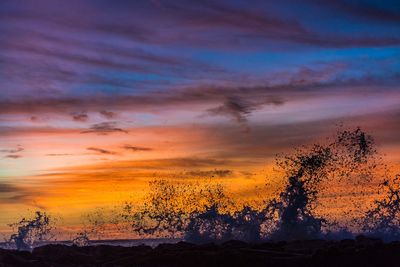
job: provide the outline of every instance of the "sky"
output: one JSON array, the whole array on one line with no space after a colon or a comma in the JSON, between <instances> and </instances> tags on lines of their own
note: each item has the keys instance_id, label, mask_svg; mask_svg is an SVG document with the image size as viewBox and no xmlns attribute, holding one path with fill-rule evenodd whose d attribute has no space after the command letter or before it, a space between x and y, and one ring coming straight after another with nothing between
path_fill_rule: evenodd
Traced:
<instances>
[{"instance_id":1,"label":"sky","mask_svg":"<svg viewBox=\"0 0 400 267\"><path fill-rule=\"evenodd\" d=\"M13 222L26 211L41 209L59 214L65 227L79 226L81 215L93 209L128 199L138 200L146 193L148 181L155 178L178 179L195 179L201 177L212 177L221 181L239 196L248 197L255 195L254 187L264 186L274 163L275 155L330 135L341 125L348 127L361 127L373 135L386 160L396 170L400 164L400 4L397 0L281 1L170 1L76 0L64 1L42 0L2 0L0 4L0 232L7 230L6 224Z\"/></svg>"}]
</instances>

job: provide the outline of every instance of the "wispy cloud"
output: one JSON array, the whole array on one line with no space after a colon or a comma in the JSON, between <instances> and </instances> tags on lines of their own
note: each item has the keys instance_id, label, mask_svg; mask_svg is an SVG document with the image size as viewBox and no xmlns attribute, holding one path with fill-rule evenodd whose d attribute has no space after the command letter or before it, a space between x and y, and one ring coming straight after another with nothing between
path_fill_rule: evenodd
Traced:
<instances>
[{"instance_id":1,"label":"wispy cloud","mask_svg":"<svg viewBox=\"0 0 400 267\"><path fill-rule=\"evenodd\" d=\"M14 154L9 154L11 155L6 155L5 158L16 159L22 158L22 155Z\"/></svg>"},{"instance_id":2,"label":"wispy cloud","mask_svg":"<svg viewBox=\"0 0 400 267\"><path fill-rule=\"evenodd\" d=\"M64 153L49 153L51 154L46 154L46 156L54 157L58 157L61 156L59 157L66 156L71 156L74 154Z\"/></svg>"},{"instance_id":3,"label":"wispy cloud","mask_svg":"<svg viewBox=\"0 0 400 267\"><path fill-rule=\"evenodd\" d=\"M104 149L93 147L88 147L87 150L99 153L99 154L112 155L116 155L116 152L111 151Z\"/></svg>"},{"instance_id":4,"label":"wispy cloud","mask_svg":"<svg viewBox=\"0 0 400 267\"><path fill-rule=\"evenodd\" d=\"M19 203L23 202L22 199L25 199L29 194L26 189L23 188L12 183L2 182L0 182L0 207L2 204L13 203Z\"/></svg>"},{"instance_id":5,"label":"wispy cloud","mask_svg":"<svg viewBox=\"0 0 400 267\"><path fill-rule=\"evenodd\" d=\"M150 151L154 150L152 148L137 146L128 145L124 145L123 148L124 149L130 151L136 152L141 151Z\"/></svg>"},{"instance_id":6,"label":"wispy cloud","mask_svg":"<svg viewBox=\"0 0 400 267\"><path fill-rule=\"evenodd\" d=\"M116 117L118 115L114 112L105 110L101 110L103 111L100 111L100 114L106 118L108 119L112 119Z\"/></svg>"},{"instance_id":7,"label":"wispy cloud","mask_svg":"<svg viewBox=\"0 0 400 267\"><path fill-rule=\"evenodd\" d=\"M17 153L24 151L24 148L23 147L19 145L16 149L2 149L1 148L0 153L8 153L12 154Z\"/></svg>"},{"instance_id":8,"label":"wispy cloud","mask_svg":"<svg viewBox=\"0 0 400 267\"><path fill-rule=\"evenodd\" d=\"M123 129L116 126L118 124L114 122L102 122L104 123L100 123L92 125L89 129L81 132L82 133L96 133L102 135L106 135L108 134L121 132L122 133L128 133L127 131Z\"/></svg>"},{"instance_id":9,"label":"wispy cloud","mask_svg":"<svg viewBox=\"0 0 400 267\"><path fill-rule=\"evenodd\" d=\"M0 182L0 193L17 193L21 191L21 189L15 185L13 184L8 183Z\"/></svg>"},{"instance_id":10,"label":"wispy cloud","mask_svg":"<svg viewBox=\"0 0 400 267\"><path fill-rule=\"evenodd\" d=\"M156 90L143 92L139 94L94 95L89 97L85 95L71 95L34 98L4 99L0 100L0 115L13 114L46 114L51 113L68 115L73 114L74 119L80 121L87 120L89 112L98 113L108 119L115 118L117 112L141 112L156 113L167 109L182 110L198 108L202 106L213 107L209 108L210 114L221 115L227 115L243 121L248 114L267 105L282 106L288 101L296 101L312 92L317 97L324 94L325 90L334 91L341 90L345 87L354 87L354 91L362 85L366 89L376 86L396 84L400 81L400 77L397 72L385 71L385 77L379 74L365 73L356 77L346 75L346 68L344 64L332 64L325 67L315 68L302 67L293 72L277 72L260 79L239 81L226 85L211 84L191 86L182 88L175 88L165 91ZM85 113L76 113L76 110L85 110ZM105 107L114 111L101 109Z\"/></svg>"},{"instance_id":11,"label":"wispy cloud","mask_svg":"<svg viewBox=\"0 0 400 267\"><path fill-rule=\"evenodd\" d=\"M247 116L251 113L254 108L253 104L242 100L242 99L234 97L229 97L222 105L208 110L208 113L212 115L219 115L232 117L232 118L241 123L246 121L247 120Z\"/></svg>"},{"instance_id":12,"label":"wispy cloud","mask_svg":"<svg viewBox=\"0 0 400 267\"><path fill-rule=\"evenodd\" d=\"M304 21L272 8L268 2L260 2L249 5L234 3L230 1L221 1L217 2L207 1L201 3L183 1L163 2L156 5L150 3L144 4L127 4L127 9L133 8L139 12L135 19L128 15L127 10L106 4L107 8L116 10L120 16L118 21L113 20L111 16L107 16L100 22L82 18L76 21L68 21L46 17L41 18L63 26L86 31L90 30L114 37L121 36L127 39L148 44L159 45L189 45L197 47L227 47L261 46L273 43L277 47L281 42L328 47L386 46L399 44L400 40L399 36L394 37L389 35L374 37L366 34L360 35L354 35L342 33L328 33L309 26L308 20ZM346 10L351 16L356 18L360 15L367 17L383 17L387 13L391 22L396 21L397 13L385 11L375 7L360 7L352 5ZM333 15L331 11L327 8L324 13L317 17L324 21L329 22ZM312 8L313 4L305 2L298 4L305 10ZM145 14L151 12L158 15L150 22ZM284 9L294 2L274 3ZM165 28L174 25L174 30L165 34ZM322 7L330 7L329 1L319 3ZM356 8L362 10L357 12L351 11ZM208 34L199 34L200 29Z\"/></svg>"},{"instance_id":13,"label":"wispy cloud","mask_svg":"<svg viewBox=\"0 0 400 267\"><path fill-rule=\"evenodd\" d=\"M86 113L82 112L80 113L73 113L72 116L73 120L79 122L86 122L89 118L89 117Z\"/></svg>"},{"instance_id":14,"label":"wispy cloud","mask_svg":"<svg viewBox=\"0 0 400 267\"><path fill-rule=\"evenodd\" d=\"M397 24L400 23L400 13L394 9L384 5L379 5L378 3L368 2L364 2L360 4L356 2L346 1L334 1L324 0L319 2L310 1L319 6L328 9L332 10L333 9L337 10L347 17L353 17L363 19L368 21L389 22Z\"/></svg>"},{"instance_id":15,"label":"wispy cloud","mask_svg":"<svg viewBox=\"0 0 400 267\"><path fill-rule=\"evenodd\" d=\"M196 171L189 171L184 174L192 177L228 177L233 175L233 171L231 170L221 169L223 170L219 170L215 169L217 170L205 171L198 170Z\"/></svg>"},{"instance_id":16,"label":"wispy cloud","mask_svg":"<svg viewBox=\"0 0 400 267\"><path fill-rule=\"evenodd\" d=\"M31 188L24 186L15 185L14 183L10 183L0 182L0 206L10 204L20 204L18 205L24 204L31 207L33 206L40 209L45 208L36 202L36 198L39 196L43 197L47 194L46 190L42 190L39 188Z\"/></svg>"}]
</instances>

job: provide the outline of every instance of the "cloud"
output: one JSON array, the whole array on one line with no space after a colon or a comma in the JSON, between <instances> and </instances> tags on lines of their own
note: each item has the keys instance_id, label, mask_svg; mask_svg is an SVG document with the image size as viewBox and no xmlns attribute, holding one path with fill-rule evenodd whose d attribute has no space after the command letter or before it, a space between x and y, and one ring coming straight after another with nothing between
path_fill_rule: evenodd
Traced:
<instances>
[{"instance_id":1,"label":"cloud","mask_svg":"<svg viewBox=\"0 0 400 267\"><path fill-rule=\"evenodd\" d=\"M117 132L128 133L127 131L117 127L115 122L102 122L104 123L100 123L92 125L89 129L89 130L82 131L81 133L96 133L102 135L106 135L108 134Z\"/></svg>"},{"instance_id":2,"label":"cloud","mask_svg":"<svg viewBox=\"0 0 400 267\"><path fill-rule=\"evenodd\" d=\"M59 156L70 156L74 154L62 153L52 153L50 154L46 154L46 156L56 157Z\"/></svg>"},{"instance_id":3,"label":"cloud","mask_svg":"<svg viewBox=\"0 0 400 267\"><path fill-rule=\"evenodd\" d=\"M36 116L31 116L30 119L32 122L36 122L40 119Z\"/></svg>"},{"instance_id":4,"label":"cloud","mask_svg":"<svg viewBox=\"0 0 400 267\"><path fill-rule=\"evenodd\" d=\"M12 154L8 155L6 155L5 158L16 159L22 158L22 155Z\"/></svg>"},{"instance_id":5,"label":"cloud","mask_svg":"<svg viewBox=\"0 0 400 267\"><path fill-rule=\"evenodd\" d=\"M61 84L71 86L71 84L98 87L112 86L118 88L130 89L134 86L144 87L154 85L160 82L139 78L125 78L121 76L114 76L106 75L107 71L133 74L156 75L165 79L164 83L167 84L170 77L189 78L196 78L212 72L217 73L224 72L223 68L197 60L178 55L174 56L161 54L156 54L151 49L135 48L116 42L112 44L98 40L96 27L88 29L81 25L76 25L75 30L89 36L83 40L78 39L66 32L61 36L51 31L32 29L25 36L21 42L13 39L5 40L0 45L0 49L9 54L19 54L18 58L1 57L3 63L14 67L7 74L13 78L24 74L29 82L19 81L23 84L28 85L36 90L52 92L53 88L57 91L66 90L53 84L44 89L42 82L48 80L56 80ZM47 14L42 14L36 19L44 24L44 28L48 27L53 28L52 22L45 19ZM18 19L14 17L16 30L27 22L22 18ZM43 79L35 79L35 73L40 73ZM107 33L111 39L118 37L113 33ZM20 64L21 60L29 61L29 64ZM63 24L58 26L63 29ZM105 72L95 71L99 69ZM13 27L8 30L12 31Z\"/></svg>"},{"instance_id":6,"label":"cloud","mask_svg":"<svg viewBox=\"0 0 400 267\"><path fill-rule=\"evenodd\" d=\"M222 105L208 110L208 113L212 115L219 115L232 117L234 119L238 122L242 123L247 121L247 116L254 110L254 106L252 104L241 99L236 97L229 97Z\"/></svg>"},{"instance_id":7,"label":"cloud","mask_svg":"<svg viewBox=\"0 0 400 267\"><path fill-rule=\"evenodd\" d=\"M89 111L97 111L99 107L106 106L116 109L134 112L149 112L161 109L167 107L181 108L193 105L208 105L224 101L228 98L233 96L250 101L254 98L259 99L266 99L265 104L282 104L283 100L279 96L280 92L276 88L268 86L241 87L229 86L196 86L198 87L175 90L171 90L167 92L157 91L149 92L138 95L128 95L81 97L52 98L9 100L0 101L0 114L37 113L57 113L61 114L76 109L84 108Z\"/></svg>"},{"instance_id":8,"label":"cloud","mask_svg":"<svg viewBox=\"0 0 400 267\"><path fill-rule=\"evenodd\" d=\"M96 152L102 154L111 155L115 155L116 153L111 151L99 148L93 147L88 147L87 150Z\"/></svg>"},{"instance_id":9,"label":"cloud","mask_svg":"<svg viewBox=\"0 0 400 267\"><path fill-rule=\"evenodd\" d=\"M264 100L253 100L256 102L251 102L239 97L232 96L227 98L223 104L214 108L208 109L207 112L209 115L218 116L226 116L231 118L235 121L242 124L247 122L247 118L252 112L265 105L281 105L285 102L279 98L269 97Z\"/></svg>"},{"instance_id":10,"label":"cloud","mask_svg":"<svg viewBox=\"0 0 400 267\"><path fill-rule=\"evenodd\" d=\"M271 6L266 2L258 2L251 5L241 5L231 1L202 1L201 4L196 2L180 1L169 2L165 1L155 6L138 5L134 8L144 14L150 12L158 14L156 20L150 21L140 15L137 21L130 20L128 16L121 16L120 22L106 23L97 26L96 30L109 34L113 34L137 41L149 44L180 45L198 47L226 48L261 47L272 45L276 47L283 43L299 45L310 45L322 47L342 47L387 46L400 44L400 37L389 34L378 37L372 37L366 34L349 34L334 32L328 32L324 29L318 30L311 25L308 16L290 16L276 9L277 6L284 10L288 7L282 2ZM328 4L324 2L323 6L328 7L319 17L321 25L328 24L333 16ZM286 5L296 4L307 11L312 6L305 2L300 4L290 2ZM165 25L174 25L174 31L166 30ZM368 14L373 13L365 7L363 13ZM386 14L379 14L380 18ZM398 18L393 15L389 17ZM152 24L152 28L147 26Z\"/></svg>"},{"instance_id":11,"label":"cloud","mask_svg":"<svg viewBox=\"0 0 400 267\"><path fill-rule=\"evenodd\" d=\"M99 112L100 114L108 119L110 119L115 118L117 114L111 111L103 110Z\"/></svg>"},{"instance_id":12,"label":"cloud","mask_svg":"<svg viewBox=\"0 0 400 267\"><path fill-rule=\"evenodd\" d=\"M0 153L6 153L5 157L3 158L16 159L22 158L22 155L18 154L19 153L25 150L24 149L22 146L18 145L16 149L4 149L0 150Z\"/></svg>"},{"instance_id":13,"label":"cloud","mask_svg":"<svg viewBox=\"0 0 400 267\"><path fill-rule=\"evenodd\" d=\"M225 102L228 108L237 97L237 101L253 103L254 107L260 107L264 105L282 105L285 101L283 97L289 90L295 90L300 85L288 85L270 86L271 85L227 86L209 85L188 87L181 89L173 89L166 91L151 91L133 95L95 95L90 97L84 96L80 96L52 97L36 99L33 97L28 99L0 100L0 115L7 114L15 114L50 113L63 114L71 112L74 110L84 109L88 112L96 112L102 107L106 106L117 111L157 113L171 107L175 110L185 109L189 107L192 109L197 108L200 110L201 106L207 106L216 105ZM103 122L105 123L93 125L92 128L84 132L100 131L103 127L105 133L107 128L112 128L117 131L116 127L110 126L115 122ZM102 113L110 118L112 113ZM86 116L79 116L77 119L81 118Z\"/></svg>"},{"instance_id":14,"label":"cloud","mask_svg":"<svg viewBox=\"0 0 400 267\"><path fill-rule=\"evenodd\" d=\"M283 12L277 12L267 4L261 2L250 5L237 5L229 1L206 1L201 3L183 1L163 2L158 9L160 19L157 23L169 22L177 26L174 32L169 31L167 36L157 31L153 33L154 38L148 37L144 42L155 43L174 43L187 44L198 47L204 46L216 48L249 47L271 45L278 46L283 43L309 46L310 45L324 47L342 47L387 46L400 44L400 37L388 34L377 37L372 37L366 34L349 34L319 30L311 26L305 18L289 16ZM127 28L126 24L116 24L111 28L127 37L131 37L129 31L122 32L117 28ZM321 24L328 23L333 14L329 9L319 18L322 20ZM305 9L311 7L304 3L300 5ZM208 34L199 34L199 30L208 32ZM275 4L283 8L288 8L283 4ZM371 13L368 9L365 13ZM159 30L162 31L162 25Z\"/></svg>"},{"instance_id":15,"label":"cloud","mask_svg":"<svg viewBox=\"0 0 400 267\"><path fill-rule=\"evenodd\" d=\"M153 171L156 170L171 170L171 168L180 168L184 169L193 168L197 169L208 168L217 168L223 166L228 166L232 165L237 166L247 165L251 162L245 160L240 162L232 160L208 157L178 157L174 158L157 158L145 160L130 160L116 161L111 163L105 162L104 163L86 166L82 166L78 168L73 167L69 168L68 167L59 171L64 171L73 170L71 171L89 170L93 168L104 171L111 170L117 171L118 170L122 170L126 172L128 168L132 170L143 170L145 169Z\"/></svg>"},{"instance_id":16,"label":"cloud","mask_svg":"<svg viewBox=\"0 0 400 267\"><path fill-rule=\"evenodd\" d=\"M18 145L16 149L4 149L0 150L0 153L8 153L13 154L18 153L24 151L24 148L22 146Z\"/></svg>"},{"instance_id":17,"label":"cloud","mask_svg":"<svg viewBox=\"0 0 400 267\"><path fill-rule=\"evenodd\" d=\"M232 170L212 170L210 171L190 171L185 173L185 175L191 176L194 177L228 177L234 174Z\"/></svg>"},{"instance_id":18,"label":"cloud","mask_svg":"<svg viewBox=\"0 0 400 267\"><path fill-rule=\"evenodd\" d=\"M28 188L15 185L11 183L4 182L0 182L0 205L15 204L25 204L29 206L34 206L39 208L40 205L37 204L35 198L37 197L41 197L45 196L48 192L40 190L40 188Z\"/></svg>"},{"instance_id":19,"label":"cloud","mask_svg":"<svg viewBox=\"0 0 400 267\"><path fill-rule=\"evenodd\" d=\"M136 152L139 151L151 151L154 149L146 147L134 146L129 145L125 145L124 144L123 149Z\"/></svg>"},{"instance_id":20,"label":"cloud","mask_svg":"<svg viewBox=\"0 0 400 267\"><path fill-rule=\"evenodd\" d=\"M281 43L304 45L310 45L322 47L353 47L376 46L387 46L400 44L400 37L388 34L377 37L372 37L366 34L348 34L336 32L328 32L325 30L318 30L307 23L307 18L291 17L284 13L269 11L274 9L267 4L257 3L250 5L236 5L229 1L225 2L221 1L217 2L212 1L208 1L204 3L190 3L184 2L164 3L162 11L169 12L171 20L179 21L187 32L186 36L182 34L183 41L192 39L192 45L206 45L203 39L214 37L214 45L220 45L224 41L226 46L259 46L271 44L277 46ZM329 7L324 14L325 16L320 17L322 26L329 22L329 19L333 16ZM379 9L375 9L375 13L370 11L376 7L364 8L360 12L369 15L373 14L377 15ZM388 14L390 18L398 20L398 14L395 15L389 12L382 12L377 16L382 17ZM193 29L208 30L209 35L207 36L197 34ZM300 5L306 9L311 7L304 3ZM359 5L352 7L355 11L359 9ZM285 8L284 4L274 4ZM190 30L198 35L191 34Z\"/></svg>"},{"instance_id":21,"label":"cloud","mask_svg":"<svg viewBox=\"0 0 400 267\"><path fill-rule=\"evenodd\" d=\"M400 23L400 12L397 10L384 5L383 6L372 3L367 1L360 4L356 2L352 3L351 1L336 1L324 0L322 1L312 1L313 3L331 10L334 9L339 11L350 17L361 18L370 21Z\"/></svg>"},{"instance_id":22,"label":"cloud","mask_svg":"<svg viewBox=\"0 0 400 267\"><path fill-rule=\"evenodd\" d=\"M21 192L21 189L18 187L9 183L0 182L0 193L17 193Z\"/></svg>"},{"instance_id":23,"label":"cloud","mask_svg":"<svg viewBox=\"0 0 400 267\"><path fill-rule=\"evenodd\" d=\"M184 157L186 158L181 158L161 159L153 162L155 163L165 167L174 167L193 168L207 167L214 166L222 166L230 163L230 161L229 160L210 158L188 157Z\"/></svg>"},{"instance_id":24,"label":"cloud","mask_svg":"<svg viewBox=\"0 0 400 267\"><path fill-rule=\"evenodd\" d=\"M267 105L279 106L293 100L297 101L302 97L314 91L314 96L324 90L334 90L350 86L356 87L364 85L366 89L377 86L398 84L400 77L398 72L385 71L385 77L368 73L355 77L342 75L346 70L346 64L331 63L323 66L303 67L297 68L297 71L291 71L272 73L264 77L239 81L235 80L231 83L222 85L214 84L186 86L182 88L171 88L167 90L150 90L135 94L98 94L89 96L69 94L62 96L50 96L9 99L5 98L0 100L0 115L13 114L41 114L45 113L68 114L81 110L88 112L98 112L108 119L113 118L117 112L129 112L156 113L167 109L184 110L190 107L191 111L196 108L201 112L201 105L211 109L210 114L219 115L224 114L241 121L247 117L246 112L252 112ZM104 106L114 111L103 110Z\"/></svg>"},{"instance_id":25,"label":"cloud","mask_svg":"<svg viewBox=\"0 0 400 267\"><path fill-rule=\"evenodd\" d=\"M26 53L30 53L45 58L52 58L71 62L80 65L85 65L89 67L95 67L107 69L114 69L122 71L127 71L143 73L152 73L151 69L144 65L135 64L131 62L116 61L109 57L102 57L104 58L88 56L87 54L83 54L65 53L64 51L52 49L48 49L43 47L26 44L16 44L10 49Z\"/></svg>"},{"instance_id":26,"label":"cloud","mask_svg":"<svg viewBox=\"0 0 400 267\"><path fill-rule=\"evenodd\" d=\"M82 112L80 113L76 113L72 114L72 117L74 121L81 122L86 122L89 118L89 117L86 113Z\"/></svg>"}]
</instances>

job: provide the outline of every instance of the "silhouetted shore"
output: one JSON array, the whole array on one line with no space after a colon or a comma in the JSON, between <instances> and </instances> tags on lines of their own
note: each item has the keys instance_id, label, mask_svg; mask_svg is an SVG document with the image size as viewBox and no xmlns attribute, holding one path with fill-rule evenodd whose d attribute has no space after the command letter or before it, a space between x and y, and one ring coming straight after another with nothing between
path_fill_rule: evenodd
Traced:
<instances>
[{"instance_id":1,"label":"silhouetted shore","mask_svg":"<svg viewBox=\"0 0 400 267\"><path fill-rule=\"evenodd\" d=\"M153 247L155 247L160 244L171 243L176 243L183 240L176 238L177 239L169 238L144 238L140 239L108 239L90 240L90 245L93 246L105 245L108 246L116 246L129 247L143 245L147 245ZM39 247L49 245L61 245L72 246L74 241L68 240L58 240L56 241L52 240L50 241L42 241L35 243L35 247ZM9 248L9 244L6 242L0 242L0 249Z\"/></svg>"},{"instance_id":2,"label":"silhouetted shore","mask_svg":"<svg viewBox=\"0 0 400 267\"><path fill-rule=\"evenodd\" d=\"M358 237L354 240L348 239L337 241L315 240L251 244L239 241L231 241L220 244L205 244L199 245L183 242L172 244L161 244L153 248L145 245L129 247L102 245L82 247L70 246L59 244L48 245L36 248L31 252L22 252L11 250L0 250L0 266L129 266L149 266L153 267L186 266L323 266L394 266L400 262L400 242L385 243L378 239Z\"/></svg>"}]
</instances>

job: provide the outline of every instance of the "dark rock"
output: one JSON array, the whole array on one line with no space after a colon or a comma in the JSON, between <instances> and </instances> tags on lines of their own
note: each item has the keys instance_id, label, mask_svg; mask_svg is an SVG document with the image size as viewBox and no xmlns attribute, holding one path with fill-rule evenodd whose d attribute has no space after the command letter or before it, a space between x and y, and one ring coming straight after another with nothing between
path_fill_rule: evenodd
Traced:
<instances>
[{"instance_id":1,"label":"dark rock","mask_svg":"<svg viewBox=\"0 0 400 267\"><path fill-rule=\"evenodd\" d=\"M316 266L397 266L400 261L400 242L384 243L376 239L365 237L359 237L355 240L346 239L338 242L322 240L310 240L286 242L275 242L252 244L233 240L218 245L212 243L199 245L183 242L172 244L162 244L155 248L147 246L125 247L105 245L82 247L59 245L48 245L34 249L32 253L9 250L0 250L0 267L21 266L45 267L84 266L136 266L149 267L212 266L227 266L231 267L250 266L293 266L300 267L305 266L309 267Z\"/></svg>"}]
</instances>

